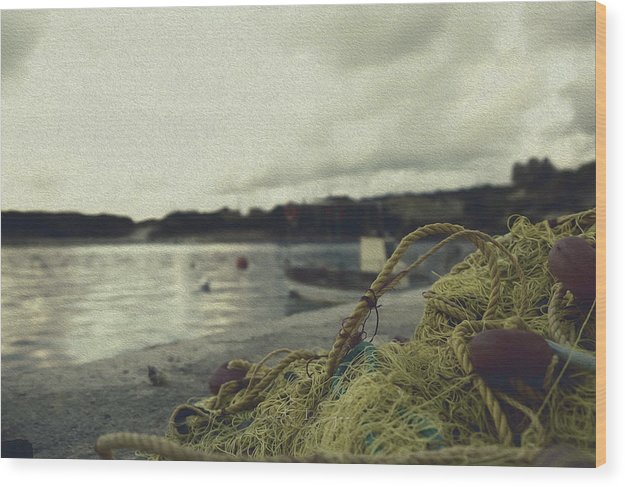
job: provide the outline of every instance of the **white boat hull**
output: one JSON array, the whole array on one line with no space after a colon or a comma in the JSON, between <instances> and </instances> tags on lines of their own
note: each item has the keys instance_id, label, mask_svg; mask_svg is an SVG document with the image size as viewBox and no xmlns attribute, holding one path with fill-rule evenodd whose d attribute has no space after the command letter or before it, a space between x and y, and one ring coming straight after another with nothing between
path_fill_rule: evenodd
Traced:
<instances>
[{"instance_id":1,"label":"white boat hull","mask_svg":"<svg viewBox=\"0 0 625 487\"><path fill-rule=\"evenodd\" d=\"M311 302L319 303L336 304L351 302L357 303L366 290L364 289L360 291L339 289L312 285L287 280L289 291L289 296Z\"/></svg>"}]
</instances>

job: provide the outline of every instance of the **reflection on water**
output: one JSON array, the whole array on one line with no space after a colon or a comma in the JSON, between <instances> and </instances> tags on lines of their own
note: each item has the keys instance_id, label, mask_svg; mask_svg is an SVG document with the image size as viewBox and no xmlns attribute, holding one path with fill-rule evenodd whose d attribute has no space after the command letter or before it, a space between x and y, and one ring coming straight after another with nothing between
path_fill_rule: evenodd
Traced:
<instances>
[{"instance_id":1,"label":"reflection on water","mask_svg":"<svg viewBox=\"0 0 625 487\"><path fill-rule=\"evenodd\" d=\"M357 255L355 244L300 246L295 250L272 244L235 244L175 245L115 245L2 247L2 365L6 368L22 369L71 363L81 363L152 345L214 334L232 333L235 340L243 337L248 327L280 318L293 311L283 273L283 261L294 254L345 262ZM249 267L245 270L236 269L236 258L242 255L248 259ZM204 292L205 283L211 291Z\"/></svg>"},{"instance_id":2,"label":"reflection on water","mask_svg":"<svg viewBox=\"0 0 625 487\"><path fill-rule=\"evenodd\" d=\"M251 266L248 273L237 271L232 260L232 248L148 245L119 247L101 246L38 248L4 248L2 254L2 349L4 366L10 361L22 361L22 365L39 366L70 362L79 363L113 355L121 351L222 331L223 327L234 321L243 321L250 317L250 307L261 320L276 313L261 297L272 290L260 290L258 274L279 273L279 260L274 247L256 247L254 257L262 266ZM212 294L201 293L200 286L205 281L211 281ZM274 287L276 295L284 292Z\"/></svg>"},{"instance_id":3,"label":"reflection on water","mask_svg":"<svg viewBox=\"0 0 625 487\"><path fill-rule=\"evenodd\" d=\"M358 243L336 244L299 244L286 247L275 244L155 244L59 246L10 246L2 248L2 370L20 370L64 364L78 364L153 345L208 335L236 341L248 338L259 325L272 325L277 319L305 309L291 300L283 269L285 259L297 265L313 265L322 262L330 267L358 268ZM238 256L245 256L250 264L246 270L237 269L236 263ZM415 249L412 258L431 247L429 243Z\"/></svg>"}]
</instances>

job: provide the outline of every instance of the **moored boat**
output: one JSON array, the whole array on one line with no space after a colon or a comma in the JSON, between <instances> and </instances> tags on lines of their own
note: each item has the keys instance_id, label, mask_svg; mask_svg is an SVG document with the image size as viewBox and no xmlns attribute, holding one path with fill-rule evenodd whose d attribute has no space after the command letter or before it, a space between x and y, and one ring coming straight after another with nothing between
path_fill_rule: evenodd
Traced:
<instances>
[{"instance_id":1,"label":"moored boat","mask_svg":"<svg viewBox=\"0 0 625 487\"><path fill-rule=\"evenodd\" d=\"M332 268L324 266L311 267L299 266L287 266L285 270L286 277L289 287L289 295L294 298L315 302L333 304L358 300L369 287L382 269L387 259L395 248L395 241L379 237L361 237L359 250L360 254L359 269ZM409 275L399 283L396 289L403 289L427 285L426 280L417 278L408 279ZM396 268L398 272L405 268L405 264L400 262Z\"/></svg>"}]
</instances>

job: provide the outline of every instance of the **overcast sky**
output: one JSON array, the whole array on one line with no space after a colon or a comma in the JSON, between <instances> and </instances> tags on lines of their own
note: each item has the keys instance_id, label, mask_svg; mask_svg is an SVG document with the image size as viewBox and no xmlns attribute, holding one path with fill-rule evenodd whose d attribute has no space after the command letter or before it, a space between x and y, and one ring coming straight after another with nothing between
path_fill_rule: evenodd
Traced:
<instances>
[{"instance_id":1,"label":"overcast sky","mask_svg":"<svg viewBox=\"0 0 625 487\"><path fill-rule=\"evenodd\" d=\"M534 156L550 158L558 168L573 168L594 158L594 2L522 3L107 9L2 11L2 209L124 213L138 220L180 210L212 211L227 206L244 210L253 206L268 208L287 201L311 201L331 194L358 197L410 191L416 192L509 182L513 163Z\"/></svg>"}]
</instances>

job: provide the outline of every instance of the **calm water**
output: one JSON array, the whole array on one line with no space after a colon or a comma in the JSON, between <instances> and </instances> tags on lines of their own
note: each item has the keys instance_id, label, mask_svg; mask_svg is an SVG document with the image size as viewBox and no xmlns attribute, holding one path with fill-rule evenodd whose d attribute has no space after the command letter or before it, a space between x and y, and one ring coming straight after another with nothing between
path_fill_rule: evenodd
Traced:
<instances>
[{"instance_id":1,"label":"calm water","mask_svg":"<svg viewBox=\"0 0 625 487\"><path fill-rule=\"evenodd\" d=\"M295 309L282 273L285 258L299 262L323 260L357 267L358 244L280 246L275 244L205 244L191 245L159 244L143 245L133 244L122 246L113 245L2 247L2 367L19 370L73 363L77 364L115 355L121 352L177 340L222 333L233 327L238 327L237 337L250 323L265 322L281 318ZM245 256L249 262L248 270L238 270L235 265L238 256ZM210 292L202 292L203 283L210 283Z\"/></svg>"},{"instance_id":2,"label":"calm water","mask_svg":"<svg viewBox=\"0 0 625 487\"><path fill-rule=\"evenodd\" d=\"M359 250L357 243L340 244L301 244L289 246L274 244L153 244L61 246L6 246L2 248L2 364L4 371L17 371L66 364L78 364L153 345L202 336L223 334L243 340L254 323L267 323L307 308L289 297L283 271L285 259L303 265L323 264L331 267L358 268ZM424 271L446 272L440 262L449 260L444 254L432 260ZM431 244L420 244L411 250L411 259L430 248ZM246 270L237 270L236 263L238 256L245 256L250 264ZM210 292L202 292L202 285L209 283Z\"/></svg>"}]
</instances>

